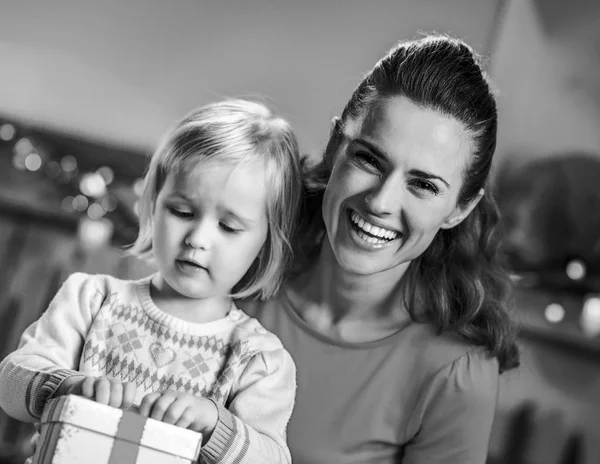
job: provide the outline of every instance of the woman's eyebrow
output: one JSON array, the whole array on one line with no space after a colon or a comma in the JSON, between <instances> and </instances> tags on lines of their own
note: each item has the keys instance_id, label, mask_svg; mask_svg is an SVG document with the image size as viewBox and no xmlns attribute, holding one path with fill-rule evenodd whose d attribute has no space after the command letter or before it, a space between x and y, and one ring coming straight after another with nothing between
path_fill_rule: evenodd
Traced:
<instances>
[{"instance_id":1,"label":"woman's eyebrow","mask_svg":"<svg viewBox=\"0 0 600 464\"><path fill-rule=\"evenodd\" d=\"M356 138L351 142L365 146L367 148L377 157L387 161L389 158L385 153L384 151L380 149L377 145L373 144L373 143L361 138Z\"/></svg>"}]
</instances>

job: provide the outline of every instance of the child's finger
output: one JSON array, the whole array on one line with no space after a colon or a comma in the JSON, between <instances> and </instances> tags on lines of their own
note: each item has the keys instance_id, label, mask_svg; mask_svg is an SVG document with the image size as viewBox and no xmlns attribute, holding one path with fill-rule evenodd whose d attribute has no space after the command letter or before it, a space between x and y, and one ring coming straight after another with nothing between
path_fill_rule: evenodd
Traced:
<instances>
[{"instance_id":1,"label":"child's finger","mask_svg":"<svg viewBox=\"0 0 600 464\"><path fill-rule=\"evenodd\" d=\"M192 407L188 406L182 413L179 418L175 423L176 426L184 428L191 428L192 424L196 421L196 415Z\"/></svg>"},{"instance_id":2,"label":"child's finger","mask_svg":"<svg viewBox=\"0 0 600 464\"><path fill-rule=\"evenodd\" d=\"M121 382L110 382L110 389L109 400L108 405L115 408L120 408L122 403L123 393L123 388Z\"/></svg>"},{"instance_id":3,"label":"child's finger","mask_svg":"<svg viewBox=\"0 0 600 464\"><path fill-rule=\"evenodd\" d=\"M98 403L107 405L109 403L111 391L111 383L107 377L101 377L96 380L94 387L95 389L95 399Z\"/></svg>"},{"instance_id":4,"label":"child's finger","mask_svg":"<svg viewBox=\"0 0 600 464\"><path fill-rule=\"evenodd\" d=\"M158 392L153 392L144 396L140 404L139 409L139 414L145 417L149 417L153 406L156 401L162 394Z\"/></svg>"},{"instance_id":5,"label":"child's finger","mask_svg":"<svg viewBox=\"0 0 600 464\"><path fill-rule=\"evenodd\" d=\"M82 382L80 387L81 389L81 394L86 397L92 399L94 398L94 387L96 380L97 379L94 377L89 376L84 378Z\"/></svg>"},{"instance_id":6,"label":"child's finger","mask_svg":"<svg viewBox=\"0 0 600 464\"><path fill-rule=\"evenodd\" d=\"M187 407L187 403L179 399L175 399L167 408L163 416L162 421L169 424L174 424L178 422L183 414Z\"/></svg>"},{"instance_id":7,"label":"child's finger","mask_svg":"<svg viewBox=\"0 0 600 464\"><path fill-rule=\"evenodd\" d=\"M121 408L126 410L130 408L135 400L137 389L135 383L127 382L122 385L123 390L122 395L122 399Z\"/></svg>"},{"instance_id":8,"label":"child's finger","mask_svg":"<svg viewBox=\"0 0 600 464\"><path fill-rule=\"evenodd\" d=\"M171 404L177 398L173 395L168 393L164 393L155 402L150 413L150 418L157 420L162 421L165 413Z\"/></svg>"}]
</instances>

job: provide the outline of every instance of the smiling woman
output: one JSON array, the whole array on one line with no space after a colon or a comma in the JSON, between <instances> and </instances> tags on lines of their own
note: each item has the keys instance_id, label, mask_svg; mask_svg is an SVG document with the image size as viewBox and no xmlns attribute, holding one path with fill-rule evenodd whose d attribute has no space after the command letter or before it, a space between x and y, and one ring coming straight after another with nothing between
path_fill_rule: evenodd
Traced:
<instances>
[{"instance_id":1,"label":"smiling woman","mask_svg":"<svg viewBox=\"0 0 600 464\"><path fill-rule=\"evenodd\" d=\"M421 108L405 97L393 97L376 103L358 121L353 121L344 128L342 136L347 143L339 146L329 182L330 188L326 189L323 201L323 214L330 244L337 261L341 266L358 274L379 274L378 279L387 278L396 283L405 272L411 261L422 254L439 230L451 228L467 216L481 198L481 193L464 206L458 204L457 199L471 150L460 123L433 110Z\"/></svg>"},{"instance_id":2,"label":"smiling woman","mask_svg":"<svg viewBox=\"0 0 600 464\"><path fill-rule=\"evenodd\" d=\"M496 206L486 186L495 148L497 121L495 100L475 52L464 42L443 36L432 36L400 44L376 64L353 93L340 118L335 118L323 159L315 165L306 165L304 208L294 272L278 296L267 302L245 305L264 325L278 335L295 360L298 370L298 395L287 434L294 463L477 464L485 462L498 391L498 374L519 364L515 328L506 303L510 281L497 261Z\"/></svg>"}]
</instances>

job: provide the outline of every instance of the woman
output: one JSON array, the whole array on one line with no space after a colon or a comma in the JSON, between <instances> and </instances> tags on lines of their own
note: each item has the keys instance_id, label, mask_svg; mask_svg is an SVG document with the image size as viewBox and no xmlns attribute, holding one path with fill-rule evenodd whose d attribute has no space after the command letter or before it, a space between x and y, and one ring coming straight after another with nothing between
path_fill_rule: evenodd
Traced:
<instances>
[{"instance_id":1,"label":"woman","mask_svg":"<svg viewBox=\"0 0 600 464\"><path fill-rule=\"evenodd\" d=\"M295 360L298 371L298 397L287 435L295 464L399 463L408 464L479 464L485 462L496 402L499 373L519 365L514 328L507 311L508 280L497 261L497 208L486 186L496 143L497 114L494 97L474 51L461 41L442 36L433 36L399 44L373 68L358 86L339 119L335 119L322 162L308 168L304 214L296 270L278 297L265 303L249 303L244 307L280 338Z\"/></svg>"}]
</instances>

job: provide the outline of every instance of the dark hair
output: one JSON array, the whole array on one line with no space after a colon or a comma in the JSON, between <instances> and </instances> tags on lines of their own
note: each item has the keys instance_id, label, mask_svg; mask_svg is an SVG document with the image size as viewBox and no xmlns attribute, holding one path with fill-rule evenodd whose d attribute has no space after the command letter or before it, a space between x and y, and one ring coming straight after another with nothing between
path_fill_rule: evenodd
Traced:
<instances>
[{"instance_id":1,"label":"dark hair","mask_svg":"<svg viewBox=\"0 0 600 464\"><path fill-rule=\"evenodd\" d=\"M468 205L487 184L496 144L497 120L496 102L477 54L465 42L446 36L435 35L399 44L377 63L357 87L333 130L322 160L316 165L305 164L305 189L303 222L296 254L301 266L315 258L325 232L321 213L323 194L331 173L329 160L339 145L345 122L358 118L375 100L403 95L416 104L439 112L460 121L471 136L473 148L471 162L463 174L463 183L458 199L460 206ZM498 227L499 213L491 191L487 189L486 193L468 217L460 224L450 229L441 229L425 252L411 263L405 277L408 291L405 295L407 308L413 320L435 324L439 332L451 331L474 345L486 347L492 355L498 358L501 372L519 365L519 352L516 343L516 326L509 313L510 279L500 263Z\"/></svg>"}]
</instances>

